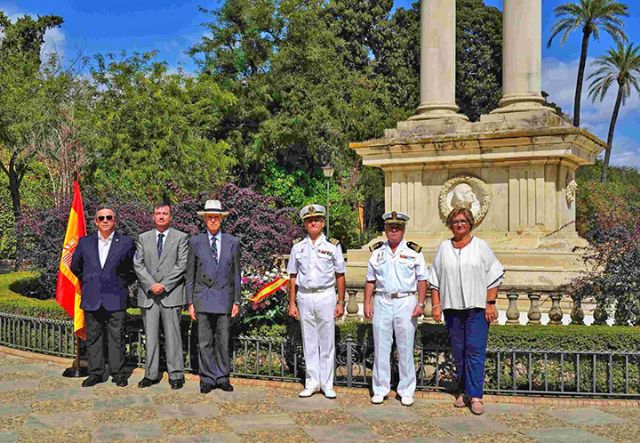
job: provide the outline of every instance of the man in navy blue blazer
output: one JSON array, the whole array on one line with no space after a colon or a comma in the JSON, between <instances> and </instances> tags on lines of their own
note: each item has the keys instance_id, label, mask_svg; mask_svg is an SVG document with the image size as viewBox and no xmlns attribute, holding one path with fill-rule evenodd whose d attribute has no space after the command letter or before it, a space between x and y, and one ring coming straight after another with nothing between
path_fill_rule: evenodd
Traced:
<instances>
[{"instance_id":1,"label":"man in navy blue blazer","mask_svg":"<svg viewBox=\"0 0 640 443\"><path fill-rule=\"evenodd\" d=\"M190 316L198 325L200 392L206 394L215 388L225 391L234 391L229 381L230 367L230 335L231 317L237 316L241 299L240 284L240 246L238 238L220 231L222 221L229 213L223 210L219 200L208 200L205 204L204 210L197 213L203 216L208 232L191 237L186 272L186 293Z\"/></svg>"},{"instance_id":2,"label":"man in navy blue blazer","mask_svg":"<svg viewBox=\"0 0 640 443\"><path fill-rule=\"evenodd\" d=\"M128 286L136 279L132 261L135 253L135 244L132 238L115 232L116 216L114 209L103 207L96 212L95 221L97 232L80 239L72 257L71 270L81 282L82 293L80 306L85 311L89 377L83 381L82 387L90 387L105 380L104 337L106 332L108 339L108 354L109 368L113 383L120 387L127 386L127 378L124 372L124 333L126 302L129 293Z\"/></svg>"}]
</instances>

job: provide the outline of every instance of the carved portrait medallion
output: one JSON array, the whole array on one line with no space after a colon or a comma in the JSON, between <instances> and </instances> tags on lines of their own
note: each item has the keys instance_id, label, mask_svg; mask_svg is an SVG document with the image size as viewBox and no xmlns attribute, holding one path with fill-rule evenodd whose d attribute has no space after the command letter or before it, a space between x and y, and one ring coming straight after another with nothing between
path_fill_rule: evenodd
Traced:
<instances>
[{"instance_id":1,"label":"carved portrait medallion","mask_svg":"<svg viewBox=\"0 0 640 443\"><path fill-rule=\"evenodd\" d=\"M474 216L476 225L481 223L488 211L491 203L491 196L488 186L481 180L475 177L469 176L457 176L444 183L439 196L439 208L441 216L444 221L451 210L457 207L464 207L470 209Z\"/></svg>"}]
</instances>

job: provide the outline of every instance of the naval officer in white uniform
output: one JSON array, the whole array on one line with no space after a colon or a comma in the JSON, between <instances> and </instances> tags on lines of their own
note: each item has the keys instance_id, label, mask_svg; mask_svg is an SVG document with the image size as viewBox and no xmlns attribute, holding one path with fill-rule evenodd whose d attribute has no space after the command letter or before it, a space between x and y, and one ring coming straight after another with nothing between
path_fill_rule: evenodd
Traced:
<instances>
[{"instance_id":1,"label":"naval officer in white uniform","mask_svg":"<svg viewBox=\"0 0 640 443\"><path fill-rule=\"evenodd\" d=\"M327 398L333 399L337 396L333 388L335 352L335 320L344 314L345 284L345 261L338 240L327 239L323 232L325 217L325 208L314 204L303 207L299 213L308 235L301 241L293 244L287 268L290 278L289 316L301 321L301 326L306 372L305 389L299 393L299 397L308 397L321 390Z\"/></svg>"},{"instance_id":2,"label":"naval officer in white uniform","mask_svg":"<svg viewBox=\"0 0 640 443\"><path fill-rule=\"evenodd\" d=\"M371 247L373 252L369 260L365 286L364 312L366 317L373 320L374 350L375 354L373 372L373 395L370 401L375 404L381 404L390 391L391 370L390 365L390 355L394 332L398 351L400 379L397 389L402 405L410 406L415 402L413 397L416 386L416 374L413 353L414 340L418 317L423 313L427 287L428 271L419 245L404 241L404 234L409 215L394 211L383 214L387 242L379 242Z\"/></svg>"}]
</instances>

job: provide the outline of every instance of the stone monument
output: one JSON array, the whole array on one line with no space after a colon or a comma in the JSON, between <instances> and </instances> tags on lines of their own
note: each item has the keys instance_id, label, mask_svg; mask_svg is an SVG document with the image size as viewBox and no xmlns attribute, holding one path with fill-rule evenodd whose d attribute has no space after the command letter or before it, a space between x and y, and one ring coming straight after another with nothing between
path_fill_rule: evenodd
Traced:
<instances>
[{"instance_id":1,"label":"stone monument","mask_svg":"<svg viewBox=\"0 0 640 443\"><path fill-rule=\"evenodd\" d=\"M593 163L606 144L586 130L574 127L546 104L541 94L541 0L503 0L503 95L498 108L473 123L459 113L455 101L455 0L421 0L421 46L420 103L415 116L384 132L384 138L349 144L362 159L364 165L382 168L385 179L385 210L405 211L411 218L407 230L407 238L422 245L427 263L431 263L438 243L451 235L443 221L453 206L466 206L473 212L477 221L476 234L487 241L506 268L505 286L544 287L551 290L575 277L584 266L576 247L585 246L587 242L577 235L575 227L575 171L579 166ZM348 286L363 286L370 251L366 248L348 251Z\"/></svg>"}]
</instances>

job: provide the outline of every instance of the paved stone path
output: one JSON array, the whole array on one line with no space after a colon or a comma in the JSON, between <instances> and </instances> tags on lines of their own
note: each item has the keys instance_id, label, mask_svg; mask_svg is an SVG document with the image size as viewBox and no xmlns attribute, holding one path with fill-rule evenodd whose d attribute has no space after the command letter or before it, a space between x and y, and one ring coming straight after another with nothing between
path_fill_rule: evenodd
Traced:
<instances>
[{"instance_id":1,"label":"paved stone path","mask_svg":"<svg viewBox=\"0 0 640 443\"><path fill-rule=\"evenodd\" d=\"M412 408L401 407L398 400L388 399L383 406L370 405L368 397L360 391L352 393L338 390L338 399L332 401L317 395L309 399L298 399L292 385L269 387L235 381L236 391L228 394L217 390L208 395L199 394L197 381L189 378L183 390L170 391L167 381L146 389L136 388L142 373L136 371L125 388L118 388L110 382L91 388L80 388L81 379L67 379L60 376L64 364L6 354L0 350L0 442L82 442L95 441L220 442L457 442L471 440L477 442L637 442L640 437L640 409L637 401L619 402L614 406L579 406L579 402L560 406L533 404L487 403L485 416L475 417L467 410L453 409L451 399L418 399Z\"/></svg>"}]
</instances>

